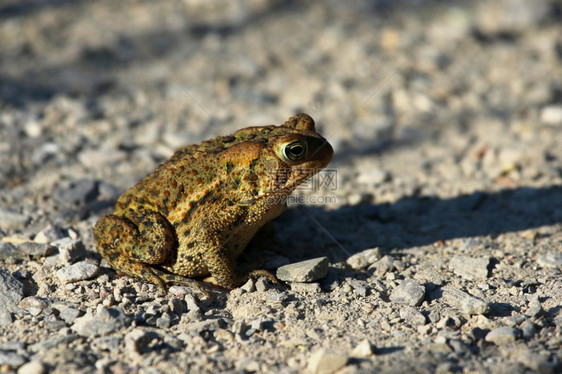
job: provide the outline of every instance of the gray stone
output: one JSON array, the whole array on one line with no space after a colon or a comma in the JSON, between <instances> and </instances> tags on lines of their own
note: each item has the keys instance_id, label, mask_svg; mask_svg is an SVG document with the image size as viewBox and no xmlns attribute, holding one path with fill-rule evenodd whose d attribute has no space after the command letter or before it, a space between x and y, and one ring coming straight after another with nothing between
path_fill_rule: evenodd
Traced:
<instances>
[{"instance_id":1,"label":"gray stone","mask_svg":"<svg viewBox=\"0 0 562 374\"><path fill-rule=\"evenodd\" d=\"M9 259L24 259L25 257L13 244L1 241L0 242L0 259L4 260Z\"/></svg>"},{"instance_id":2,"label":"gray stone","mask_svg":"<svg viewBox=\"0 0 562 374\"><path fill-rule=\"evenodd\" d=\"M552 251L553 252L548 252L539 257L537 261L538 264L544 267L555 268L562 268L562 252L558 252Z\"/></svg>"},{"instance_id":3,"label":"gray stone","mask_svg":"<svg viewBox=\"0 0 562 374\"><path fill-rule=\"evenodd\" d=\"M485 314L489 312L489 304L483 300L479 298L473 296L452 286L446 286L442 288L443 294L443 298L447 303L456 308L463 313L470 315Z\"/></svg>"},{"instance_id":4,"label":"gray stone","mask_svg":"<svg viewBox=\"0 0 562 374\"><path fill-rule=\"evenodd\" d=\"M4 309L0 309L0 326L4 326L9 325L13 322L12 317L10 312Z\"/></svg>"},{"instance_id":5,"label":"gray stone","mask_svg":"<svg viewBox=\"0 0 562 374\"><path fill-rule=\"evenodd\" d=\"M80 316L81 312L77 309L69 307L67 308L66 308L60 312L59 317L66 322L66 323L71 324Z\"/></svg>"},{"instance_id":6,"label":"gray stone","mask_svg":"<svg viewBox=\"0 0 562 374\"><path fill-rule=\"evenodd\" d=\"M21 365L25 363L25 358L22 356L13 352L6 351L2 350L0 350L0 367L3 366L8 366L12 368L12 369L20 367Z\"/></svg>"},{"instance_id":7,"label":"gray stone","mask_svg":"<svg viewBox=\"0 0 562 374\"><path fill-rule=\"evenodd\" d=\"M250 293L256 291L255 282L255 280L250 278L251 279L248 279L246 283L239 288Z\"/></svg>"},{"instance_id":8,"label":"gray stone","mask_svg":"<svg viewBox=\"0 0 562 374\"><path fill-rule=\"evenodd\" d=\"M534 323L528 320L519 325L522 332L522 337L525 339L530 339L535 335L537 331Z\"/></svg>"},{"instance_id":9,"label":"gray stone","mask_svg":"<svg viewBox=\"0 0 562 374\"><path fill-rule=\"evenodd\" d=\"M71 264L82 258L86 256L87 254L85 247L81 240L74 240L68 237L56 241L52 244L58 247L60 259L65 263Z\"/></svg>"},{"instance_id":10,"label":"gray stone","mask_svg":"<svg viewBox=\"0 0 562 374\"><path fill-rule=\"evenodd\" d=\"M327 349L320 349L311 355L308 361L307 368L310 373L317 374L326 374L333 373L339 370L345 366L348 360L346 356L336 352L325 350Z\"/></svg>"},{"instance_id":11,"label":"gray stone","mask_svg":"<svg viewBox=\"0 0 562 374\"><path fill-rule=\"evenodd\" d=\"M412 306L416 306L420 305L423 301L425 294L425 287L418 282L417 280L409 278L405 278L398 286L393 289L390 295L390 300L395 303L404 304Z\"/></svg>"},{"instance_id":12,"label":"gray stone","mask_svg":"<svg viewBox=\"0 0 562 374\"><path fill-rule=\"evenodd\" d=\"M538 299L538 296L536 296L531 299L525 312L525 315L532 317L537 317L541 315L544 311L540 302Z\"/></svg>"},{"instance_id":13,"label":"gray stone","mask_svg":"<svg viewBox=\"0 0 562 374\"><path fill-rule=\"evenodd\" d=\"M355 254L349 257L346 262L352 269L356 270L360 270L365 269L374 263L382 258L381 249L377 247L376 248L368 249Z\"/></svg>"},{"instance_id":14,"label":"gray stone","mask_svg":"<svg viewBox=\"0 0 562 374\"><path fill-rule=\"evenodd\" d=\"M404 306L400 308L400 317L409 324L413 326L417 326L426 324L427 320L425 316L419 311L415 307L409 306Z\"/></svg>"},{"instance_id":15,"label":"gray stone","mask_svg":"<svg viewBox=\"0 0 562 374\"><path fill-rule=\"evenodd\" d=\"M100 336L105 336L124 327L128 322L129 318L124 313L122 309L117 307L107 308L99 306L95 315L89 313L82 317L76 319L72 327L72 329L78 334L85 337Z\"/></svg>"},{"instance_id":16,"label":"gray stone","mask_svg":"<svg viewBox=\"0 0 562 374\"><path fill-rule=\"evenodd\" d=\"M508 326L504 326L495 329L491 331L486 335L485 339L487 342L491 342L497 345L504 345L512 343L516 341L521 335L521 330Z\"/></svg>"},{"instance_id":17,"label":"gray stone","mask_svg":"<svg viewBox=\"0 0 562 374\"><path fill-rule=\"evenodd\" d=\"M271 288L270 285L270 284L266 279L265 277L261 277L256 280L255 285L256 291L261 292L265 292Z\"/></svg>"},{"instance_id":18,"label":"gray stone","mask_svg":"<svg viewBox=\"0 0 562 374\"><path fill-rule=\"evenodd\" d=\"M28 296L30 297L26 297L20 301L19 306L20 307L27 310L34 309L43 309L47 307L47 303L43 300L37 297L33 296Z\"/></svg>"},{"instance_id":19,"label":"gray stone","mask_svg":"<svg viewBox=\"0 0 562 374\"><path fill-rule=\"evenodd\" d=\"M11 312L19 303L23 297L23 284L10 274L0 268L0 309L5 309Z\"/></svg>"},{"instance_id":20,"label":"gray stone","mask_svg":"<svg viewBox=\"0 0 562 374\"><path fill-rule=\"evenodd\" d=\"M373 270L373 272L377 277L382 278L386 273L391 272L394 268L394 259L390 256L386 255L381 258L381 259L377 261L369 267L369 270Z\"/></svg>"},{"instance_id":21,"label":"gray stone","mask_svg":"<svg viewBox=\"0 0 562 374\"><path fill-rule=\"evenodd\" d=\"M59 280L64 283L71 283L79 281L84 280L90 279L96 276L99 270L99 266L88 261L85 260L58 270L56 274Z\"/></svg>"},{"instance_id":22,"label":"gray stone","mask_svg":"<svg viewBox=\"0 0 562 374\"><path fill-rule=\"evenodd\" d=\"M22 253L28 256L32 256L43 257L47 256L54 252L54 247L49 244L32 242L24 242L17 245L17 249Z\"/></svg>"},{"instance_id":23,"label":"gray stone","mask_svg":"<svg viewBox=\"0 0 562 374\"><path fill-rule=\"evenodd\" d=\"M277 271L276 275L278 279L288 282L312 282L324 278L327 273L329 264L327 256L313 259L287 265L280 267Z\"/></svg>"},{"instance_id":24,"label":"gray stone","mask_svg":"<svg viewBox=\"0 0 562 374\"><path fill-rule=\"evenodd\" d=\"M70 335L56 336L49 339L33 344L29 346L29 351L36 353L42 351L46 351L60 345L66 345L70 343L78 338L76 334L68 334Z\"/></svg>"},{"instance_id":25,"label":"gray stone","mask_svg":"<svg viewBox=\"0 0 562 374\"><path fill-rule=\"evenodd\" d=\"M490 261L490 257L485 257L475 258L467 256L458 255L452 258L450 264L450 268L458 275L466 279L471 280L482 280L487 278L488 274L488 268Z\"/></svg>"},{"instance_id":26,"label":"gray stone","mask_svg":"<svg viewBox=\"0 0 562 374\"><path fill-rule=\"evenodd\" d=\"M21 227L29 221L29 216L10 211L4 208L0 207L0 227L4 229L15 228Z\"/></svg>"},{"instance_id":27,"label":"gray stone","mask_svg":"<svg viewBox=\"0 0 562 374\"><path fill-rule=\"evenodd\" d=\"M113 351L118 350L120 345L124 339L123 340L123 336L109 336L103 337L96 338L92 340L92 346L97 349L102 350L109 351Z\"/></svg>"},{"instance_id":28,"label":"gray stone","mask_svg":"<svg viewBox=\"0 0 562 374\"><path fill-rule=\"evenodd\" d=\"M186 303L187 310L191 313L200 313L200 308L195 298L192 294L186 294L184 298L184 299Z\"/></svg>"},{"instance_id":29,"label":"gray stone","mask_svg":"<svg viewBox=\"0 0 562 374\"><path fill-rule=\"evenodd\" d=\"M125 343L125 350L129 353L139 354L143 354L149 350L149 345L152 340L159 337L155 332L137 328L126 334L124 339Z\"/></svg>"},{"instance_id":30,"label":"gray stone","mask_svg":"<svg viewBox=\"0 0 562 374\"><path fill-rule=\"evenodd\" d=\"M168 312L164 312L161 316L157 318L156 322L156 326L159 328L164 329L168 329L171 325L174 319L177 319L177 317L173 315Z\"/></svg>"}]
</instances>

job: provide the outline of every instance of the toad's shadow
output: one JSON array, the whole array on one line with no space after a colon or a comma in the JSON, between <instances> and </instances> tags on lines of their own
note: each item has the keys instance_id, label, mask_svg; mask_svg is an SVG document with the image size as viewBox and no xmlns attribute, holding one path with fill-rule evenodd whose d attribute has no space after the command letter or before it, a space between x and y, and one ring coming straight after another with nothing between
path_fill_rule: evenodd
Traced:
<instances>
[{"instance_id":1,"label":"toad's shadow","mask_svg":"<svg viewBox=\"0 0 562 374\"><path fill-rule=\"evenodd\" d=\"M507 189L497 192L478 192L449 199L442 199L434 197L408 197L391 204L363 204L331 210L325 207L297 206L288 210L274 221L276 242L274 249L293 259L327 256L333 261L345 260L348 256L362 250L377 246L384 250L403 249L431 244L443 240L502 234L562 223L562 185L540 188L523 187L514 189ZM256 246L263 247L262 243L255 243ZM261 242L259 235L256 239Z\"/></svg>"}]
</instances>

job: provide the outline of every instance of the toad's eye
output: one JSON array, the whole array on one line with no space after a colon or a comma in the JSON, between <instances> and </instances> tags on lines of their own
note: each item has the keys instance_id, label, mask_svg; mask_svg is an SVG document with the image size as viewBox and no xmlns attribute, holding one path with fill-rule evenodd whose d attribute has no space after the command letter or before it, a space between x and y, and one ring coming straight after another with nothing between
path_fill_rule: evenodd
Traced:
<instances>
[{"instance_id":1,"label":"toad's eye","mask_svg":"<svg viewBox=\"0 0 562 374\"><path fill-rule=\"evenodd\" d=\"M307 151L307 147L306 143L300 140L297 140L286 145L283 150L283 156L288 159L292 161L297 161L301 159L306 155Z\"/></svg>"}]
</instances>

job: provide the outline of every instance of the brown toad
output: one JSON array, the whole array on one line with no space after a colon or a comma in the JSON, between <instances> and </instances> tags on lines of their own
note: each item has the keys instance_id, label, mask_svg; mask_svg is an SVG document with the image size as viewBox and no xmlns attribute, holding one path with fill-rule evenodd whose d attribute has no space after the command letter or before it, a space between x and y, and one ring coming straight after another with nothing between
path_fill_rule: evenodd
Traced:
<instances>
[{"instance_id":1,"label":"brown toad","mask_svg":"<svg viewBox=\"0 0 562 374\"><path fill-rule=\"evenodd\" d=\"M181 148L166 162L122 195L117 201L114 213L100 218L94 229L94 238L100 254L118 273L152 282L164 288L167 283L189 284L193 282L190 278L211 275L215 284L229 289L239 285L247 278L266 274L266 271L254 271L244 277L235 272L235 259L258 230L265 224L282 213L286 205L286 199L298 185L325 167L334 155L329 143L316 132L313 119L305 114L297 114L280 126L247 127L230 135Z\"/></svg>"}]
</instances>

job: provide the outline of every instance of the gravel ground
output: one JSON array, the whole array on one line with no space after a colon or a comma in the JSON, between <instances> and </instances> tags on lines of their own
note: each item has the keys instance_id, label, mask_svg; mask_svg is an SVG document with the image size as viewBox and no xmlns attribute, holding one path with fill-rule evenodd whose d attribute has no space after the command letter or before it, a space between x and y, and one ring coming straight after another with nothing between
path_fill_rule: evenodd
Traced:
<instances>
[{"instance_id":1,"label":"gravel ground","mask_svg":"<svg viewBox=\"0 0 562 374\"><path fill-rule=\"evenodd\" d=\"M532 1L315 1L289 2L261 0L224 2L74 1L2 1L0 7L0 371L23 373L179 373L183 372L346 373L380 372L397 373L561 373L562 369L562 1ZM280 123L297 111L311 114L336 151L333 161L313 188L302 188L286 213L262 230L241 261L248 266L259 261L285 281L273 286L260 278L230 292L213 290L211 299L201 299L189 289L175 286L163 297L153 285L118 277L96 253L91 229L99 217L110 212L117 197L183 145L226 134L244 126Z\"/></svg>"}]
</instances>

